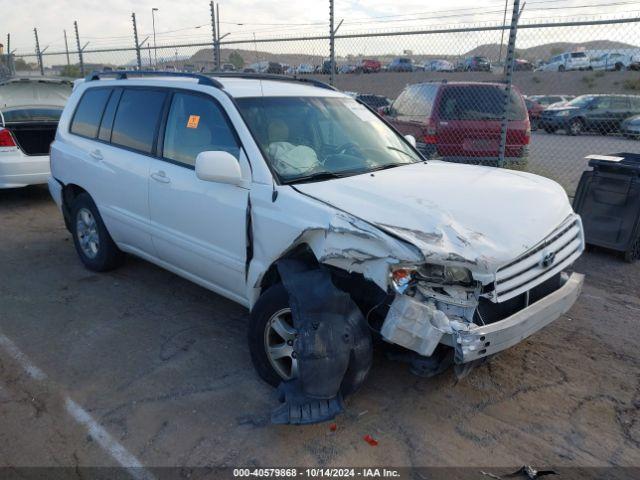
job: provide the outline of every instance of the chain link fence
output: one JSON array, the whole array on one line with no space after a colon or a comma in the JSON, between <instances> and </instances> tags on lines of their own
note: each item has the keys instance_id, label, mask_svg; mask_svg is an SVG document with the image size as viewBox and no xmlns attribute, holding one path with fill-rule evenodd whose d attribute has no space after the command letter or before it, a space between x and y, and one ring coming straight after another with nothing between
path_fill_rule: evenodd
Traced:
<instances>
[{"instance_id":1,"label":"chain link fence","mask_svg":"<svg viewBox=\"0 0 640 480\"><path fill-rule=\"evenodd\" d=\"M418 148L427 158L504 167L532 172L556 180L573 196L588 155L640 151L640 110L640 17L557 19L518 23L517 32L509 22L435 27L419 31L339 31L334 35L260 37L188 43L157 42L156 47L148 37L140 42L114 48L83 48L81 59L77 48L68 52L16 53L11 64L16 75L39 75L41 68L45 75L79 77L95 70L148 70L197 72L234 71L292 75L323 80L371 105L402 133L415 136ZM336 48L333 60L329 57L331 40ZM515 35L510 50L508 37Z\"/></svg>"}]
</instances>

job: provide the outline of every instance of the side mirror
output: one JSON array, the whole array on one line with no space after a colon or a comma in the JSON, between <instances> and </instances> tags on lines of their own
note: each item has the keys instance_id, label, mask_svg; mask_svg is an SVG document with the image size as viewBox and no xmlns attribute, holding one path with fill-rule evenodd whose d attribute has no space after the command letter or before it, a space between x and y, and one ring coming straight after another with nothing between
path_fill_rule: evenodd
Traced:
<instances>
[{"instance_id":1,"label":"side mirror","mask_svg":"<svg viewBox=\"0 0 640 480\"><path fill-rule=\"evenodd\" d=\"M205 151L197 154L195 165L195 170L197 178L206 181L236 185L241 184L242 178L239 162L233 155L225 151Z\"/></svg>"},{"instance_id":2,"label":"side mirror","mask_svg":"<svg viewBox=\"0 0 640 480\"><path fill-rule=\"evenodd\" d=\"M415 149L416 147L416 140L414 136L412 135L405 135L404 137L407 142L411 144Z\"/></svg>"}]
</instances>

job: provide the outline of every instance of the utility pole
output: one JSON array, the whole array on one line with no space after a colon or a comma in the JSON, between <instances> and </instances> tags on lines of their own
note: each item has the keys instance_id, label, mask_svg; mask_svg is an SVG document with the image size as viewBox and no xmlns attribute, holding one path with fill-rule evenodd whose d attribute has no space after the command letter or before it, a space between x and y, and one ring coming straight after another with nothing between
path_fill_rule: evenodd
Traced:
<instances>
[{"instance_id":1,"label":"utility pole","mask_svg":"<svg viewBox=\"0 0 640 480\"><path fill-rule=\"evenodd\" d=\"M156 40L155 19L155 14L158 10L159 9L154 7L153 9L152 7L152 19L153 31L154 49L154 53L155 65L154 69L157 70L158 65L157 60L157 47Z\"/></svg>"},{"instance_id":2,"label":"utility pole","mask_svg":"<svg viewBox=\"0 0 640 480\"><path fill-rule=\"evenodd\" d=\"M67 29L63 30L64 34L65 45L65 49L67 62L68 67L70 64L70 59L68 45L67 34L66 30Z\"/></svg>"},{"instance_id":3,"label":"utility pole","mask_svg":"<svg viewBox=\"0 0 640 480\"><path fill-rule=\"evenodd\" d=\"M504 102L502 115L501 128L501 136L499 152L498 167L504 167L507 136L511 98L513 74L515 58L515 49L517 34L517 28L521 12L519 0L513 0L513 8L509 39L507 48L504 73L505 77Z\"/></svg>"},{"instance_id":4,"label":"utility pole","mask_svg":"<svg viewBox=\"0 0 640 480\"><path fill-rule=\"evenodd\" d=\"M41 75L44 76L44 69L43 64L42 53L40 50L37 28L34 28L35 40L36 51L37 59Z\"/></svg>"},{"instance_id":5,"label":"utility pole","mask_svg":"<svg viewBox=\"0 0 640 480\"><path fill-rule=\"evenodd\" d=\"M85 77L84 76L85 74L83 56L83 49L81 48L80 41L78 26L78 22L74 20L74 27L75 33L78 52L80 69L81 76Z\"/></svg>"},{"instance_id":6,"label":"utility pole","mask_svg":"<svg viewBox=\"0 0 640 480\"><path fill-rule=\"evenodd\" d=\"M329 53L330 57L330 84L334 86L335 80L335 42L334 19L334 0L329 0L329 17L330 39L330 49Z\"/></svg>"},{"instance_id":7,"label":"utility pole","mask_svg":"<svg viewBox=\"0 0 640 480\"><path fill-rule=\"evenodd\" d=\"M12 57L11 44L11 40L10 33L8 33L7 36L7 65L10 75L14 74L12 66Z\"/></svg>"},{"instance_id":8,"label":"utility pole","mask_svg":"<svg viewBox=\"0 0 640 480\"><path fill-rule=\"evenodd\" d=\"M504 38L504 34L506 25L506 21L508 6L508 1L510 0L505 0L505 4L503 22L503 28L501 32L501 38L499 54L498 58L498 62L500 62L502 57L503 44Z\"/></svg>"},{"instance_id":9,"label":"utility pole","mask_svg":"<svg viewBox=\"0 0 640 480\"><path fill-rule=\"evenodd\" d=\"M136 52L136 57L138 70L142 69L141 65L141 61L140 46L138 36L136 18L134 11L131 16L132 16L133 29L135 46Z\"/></svg>"},{"instance_id":10,"label":"utility pole","mask_svg":"<svg viewBox=\"0 0 640 480\"><path fill-rule=\"evenodd\" d=\"M217 55L217 70L220 70L221 64L221 56L220 41L222 37L221 38L220 23L220 19L219 4L220 3L216 4L216 19L217 27L216 25L217 37L217 50L218 48Z\"/></svg>"},{"instance_id":11,"label":"utility pole","mask_svg":"<svg viewBox=\"0 0 640 480\"><path fill-rule=\"evenodd\" d=\"M214 71L216 68L218 63L217 54L218 56L217 43L217 37L216 24L215 11L214 2L210 1L211 24L212 26L212 39L213 55Z\"/></svg>"}]
</instances>

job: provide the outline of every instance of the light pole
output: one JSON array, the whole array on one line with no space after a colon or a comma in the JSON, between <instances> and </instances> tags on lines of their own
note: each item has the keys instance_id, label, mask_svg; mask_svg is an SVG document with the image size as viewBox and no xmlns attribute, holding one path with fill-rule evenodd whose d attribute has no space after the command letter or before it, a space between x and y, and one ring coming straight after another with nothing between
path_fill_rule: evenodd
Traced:
<instances>
[{"instance_id":1,"label":"light pole","mask_svg":"<svg viewBox=\"0 0 640 480\"><path fill-rule=\"evenodd\" d=\"M156 41L155 20L155 14L159 9L154 7L150 10L152 10L152 21L153 29L154 49L154 55L155 61L154 59L155 66L156 71L157 69L157 50Z\"/></svg>"}]
</instances>

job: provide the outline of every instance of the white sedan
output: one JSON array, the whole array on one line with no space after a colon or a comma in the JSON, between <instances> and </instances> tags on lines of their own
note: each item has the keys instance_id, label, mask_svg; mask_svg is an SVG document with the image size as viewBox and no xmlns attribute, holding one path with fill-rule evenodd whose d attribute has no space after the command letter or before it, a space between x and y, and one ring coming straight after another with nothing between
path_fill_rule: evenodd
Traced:
<instances>
[{"instance_id":1,"label":"white sedan","mask_svg":"<svg viewBox=\"0 0 640 480\"><path fill-rule=\"evenodd\" d=\"M49 158L49 150L55 136L59 119L66 101L72 90L71 81L36 78L26 78L24 79L11 79L0 84L0 188L13 188L46 183L50 173Z\"/></svg>"}]
</instances>

